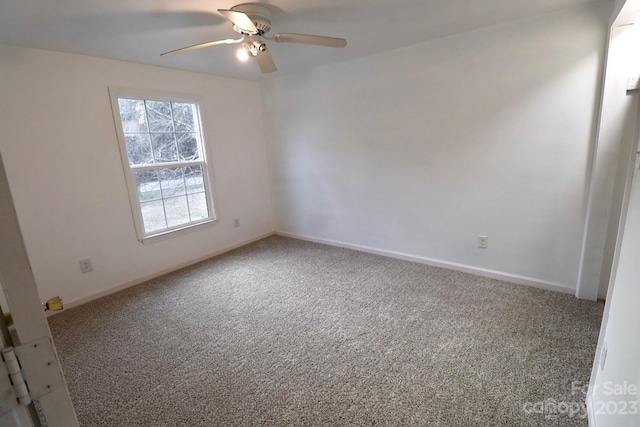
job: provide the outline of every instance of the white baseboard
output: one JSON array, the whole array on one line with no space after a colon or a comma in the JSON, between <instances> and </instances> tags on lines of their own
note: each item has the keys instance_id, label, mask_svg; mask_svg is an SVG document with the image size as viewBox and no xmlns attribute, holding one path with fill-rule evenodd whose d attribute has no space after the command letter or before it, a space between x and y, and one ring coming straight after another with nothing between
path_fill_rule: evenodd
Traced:
<instances>
[{"instance_id":1,"label":"white baseboard","mask_svg":"<svg viewBox=\"0 0 640 427\"><path fill-rule=\"evenodd\" d=\"M333 240L318 238L276 230L274 234L286 237L351 249L358 251L394 258L457 271L473 274L480 276L504 281L512 283L570 294L575 294L575 288L566 284L545 281L529 277L512 274L455 263L398 252L375 248Z\"/></svg>"},{"instance_id":2,"label":"white baseboard","mask_svg":"<svg viewBox=\"0 0 640 427\"><path fill-rule=\"evenodd\" d=\"M286 237L355 250L423 264L468 273L512 283L565 293L574 294L575 289L569 285L544 281L532 278L480 268L403 253L364 246L338 241L313 237L281 231L275 231L261 234L226 247L189 261L184 262L151 274L72 301L65 301L65 309L72 308L102 297L153 279L238 248L262 239L274 234ZM56 314L60 312L47 312L48 316Z\"/></svg>"},{"instance_id":3,"label":"white baseboard","mask_svg":"<svg viewBox=\"0 0 640 427\"><path fill-rule=\"evenodd\" d=\"M176 265L137 279L121 284L100 292L78 299L69 302L65 301L64 306L65 309L72 308L102 297L153 279L200 262L246 245L262 239L271 236L273 232L267 232L228 246L200 257ZM47 316L55 315L61 311L56 312L47 312Z\"/></svg>"}]
</instances>

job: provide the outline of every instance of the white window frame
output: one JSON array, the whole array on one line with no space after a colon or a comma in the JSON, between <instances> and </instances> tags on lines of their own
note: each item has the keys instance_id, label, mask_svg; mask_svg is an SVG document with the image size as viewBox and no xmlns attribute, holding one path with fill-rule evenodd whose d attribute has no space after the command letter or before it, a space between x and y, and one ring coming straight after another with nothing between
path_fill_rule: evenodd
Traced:
<instances>
[{"instance_id":1,"label":"white window frame","mask_svg":"<svg viewBox=\"0 0 640 427\"><path fill-rule=\"evenodd\" d=\"M202 119L202 104L198 96L156 91L114 87L109 87L109 92L121 159L129 197L134 224L138 240L145 244L182 234L216 222L217 218L215 210L215 192L212 184L213 173L206 149L206 133ZM199 147L201 158L197 163L202 165L204 186L209 216L206 218L150 232L145 232L141 208L134 171L136 170L155 169L159 166L163 168L180 167L184 166L185 162L166 162L147 167L145 166L134 168L130 166L118 101L119 98L158 101L194 103L197 108L194 118L200 138L200 143Z\"/></svg>"}]
</instances>

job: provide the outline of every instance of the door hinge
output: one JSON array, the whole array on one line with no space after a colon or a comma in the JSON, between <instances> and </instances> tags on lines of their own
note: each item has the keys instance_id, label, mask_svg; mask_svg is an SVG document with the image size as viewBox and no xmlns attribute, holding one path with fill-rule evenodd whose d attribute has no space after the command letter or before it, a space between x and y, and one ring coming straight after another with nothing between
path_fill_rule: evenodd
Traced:
<instances>
[{"instance_id":1,"label":"door hinge","mask_svg":"<svg viewBox=\"0 0 640 427\"><path fill-rule=\"evenodd\" d=\"M59 363L55 353L52 341L49 337L43 337L20 346L6 348L1 350L0 373L0 417L11 411L16 407L29 405L32 400L36 400L64 385Z\"/></svg>"}]
</instances>

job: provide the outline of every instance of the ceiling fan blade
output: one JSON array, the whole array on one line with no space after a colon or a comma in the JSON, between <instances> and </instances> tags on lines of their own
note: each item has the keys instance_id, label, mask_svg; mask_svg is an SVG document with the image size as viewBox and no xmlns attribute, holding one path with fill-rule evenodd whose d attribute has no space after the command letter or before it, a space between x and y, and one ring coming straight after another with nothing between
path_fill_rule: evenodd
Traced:
<instances>
[{"instance_id":1,"label":"ceiling fan blade","mask_svg":"<svg viewBox=\"0 0 640 427\"><path fill-rule=\"evenodd\" d=\"M248 15L242 12L231 10L218 9L218 12L224 15L228 19L233 22L235 26L246 33L255 34L259 33L258 29Z\"/></svg>"},{"instance_id":2,"label":"ceiling fan blade","mask_svg":"<svg viewBox=\"0 0 640 427\"><path fill-rule=\"evenodd\" d=\"M304 34L286 33L276 34L273 37L277 43L294 43L329 47L342 48L347 45L347 41L342 38L338 38Z\"/></svg>"},{"instance_id":3,"label":"ceiling fan blade","mask_svg":"<svg viewBox=\"0 0 640 427\"><path fill-rule=\"evenodd\" d=\"M238 39L228 39L213 41L202 43L197 44L186 47L181 48L166 52L161 54L161 56L166 56L186 52L186 51L198 49L217 45L238 43L243 42L244 38Z\"/></svg>"},{"instance_id":4,"label":"ceiling fan blade","mask_svg":"<svg viewBox=\"0 0 640 427\"><path fill-rule=\"evenodd\" d=\"M276 72L277 68L269 51L267 50L266 45L263 44L261 50L258 51L256 55L256 60L263 74L264 73L269 73Z\"/></svg>"}]
</instances>

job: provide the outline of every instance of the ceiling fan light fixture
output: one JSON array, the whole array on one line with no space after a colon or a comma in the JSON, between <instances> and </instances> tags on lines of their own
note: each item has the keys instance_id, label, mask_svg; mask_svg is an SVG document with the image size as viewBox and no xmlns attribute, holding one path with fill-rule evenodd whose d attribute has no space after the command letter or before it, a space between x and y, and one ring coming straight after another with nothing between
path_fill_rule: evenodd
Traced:
<instances>
[{"instance_id":1,"label":"ceiling fan light fixture","mask_svg":"<svg viewBox=\"0 0 640 427\"><path fill-rule=\"evenodd\" d=\"M249 53L246 48L244 44L237 52L236 55L239 61L240 60L242 62L246 62L249 58Z\"/></svg>"}]
</instances>

